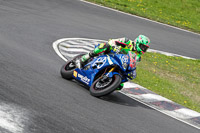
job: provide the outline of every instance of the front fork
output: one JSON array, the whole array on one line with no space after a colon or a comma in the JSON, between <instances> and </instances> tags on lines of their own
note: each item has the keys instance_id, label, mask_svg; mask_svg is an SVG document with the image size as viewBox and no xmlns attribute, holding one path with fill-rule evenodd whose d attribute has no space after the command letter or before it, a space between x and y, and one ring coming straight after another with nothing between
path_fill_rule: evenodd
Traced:
<instances>
[{"instance_id":1,"label":"front fork","mask_svg":"<svg viewBox=\"0 0 200 133\"><path fill-rule=\"evenodd\" d=\"M104 75L106 71L106 69L103 75L100 77L102 77L101 80L103 81L107 79L108 79L110 73L114 71L116 67L117 66L115 66L111 68L106 75Z\"/></svg>"},{"instance_id":2,"label":"front fork","mask_svg":"<svg viewBox=\"0 0 200 133\"><path fill-rule=\"evenodd\" d=\"M107 78L110 72L113 72L115 70L116 66L114 66L114 68L113 66L105 76ZM121 90L123 88L124 84L125 83L121 83L117 89L115 90Z\"/></svg>"},{"instance_id":3,"label":"front fork","mask_svg":"<svg viewBox=\"0 0 200 133\"><path fill-rule=\"evenodd\" d=\"M116 67L115 65L114 67L112 67L106 75L108 78L109 73L114 71Z\"/></svg>"}]
</instances>

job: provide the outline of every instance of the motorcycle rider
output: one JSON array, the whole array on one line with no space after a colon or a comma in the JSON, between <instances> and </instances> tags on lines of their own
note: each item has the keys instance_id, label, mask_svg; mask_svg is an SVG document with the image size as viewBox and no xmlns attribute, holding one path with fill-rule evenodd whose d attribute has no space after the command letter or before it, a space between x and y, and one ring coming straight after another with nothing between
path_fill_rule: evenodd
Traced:
<instances>
[{"instance_id":1,"label":"motorcycle rider","mask_svg":"<svg viewBox=\"0 0 200 133\"><path fill-rule=\"evenodd\" d=\"M141 55L145 53L149 47L150 45L150 39L144 35L140 35L133 41L125 37L123 38L113 39L109 39L108 42L104 43L102 43L92 51L82 56L80 59L76 60L76 66L77 68L81 68L87 61L89 59L93 57L97 56L101 54L106 54L110 52L112 50L116 52L121 52L124 54L128 54L129 50L130 51L136 54L136 63L139 63L141 60ZM136 77L136 70L132 71L134 72L129 73L129 75L127 75L133 79ZM117 88L118 90L122 89L124 84L123 83Z\"/></svg>"},{"instance_id":2,"label":"motorcycle rider","mask_svg":"<svg viewBox=\"0 0 200 133\"><path fill-rule=\"evenodd\" d=\"M82 56L80 59L76 60L76 66L77 68L81 68L87 60L91 58L92 57L99 56L97 55L104 53L102 54L106 54L108 53L112 50L116 52L121 52L124 54L128 54L129 51L131 51L136 54L136 63L139 63L141 60L141 55L145 53L149 47L150 43L150 39L144 35L140 35L133 41L127 38L110 39L106 43L102 43L92 51ZM128 74L128 76L132 79L136 78L136 70L135 70ZM117 89L117 90L121 90L123 88L124 84L122 83Z\"/></svg>"}]
</instances>

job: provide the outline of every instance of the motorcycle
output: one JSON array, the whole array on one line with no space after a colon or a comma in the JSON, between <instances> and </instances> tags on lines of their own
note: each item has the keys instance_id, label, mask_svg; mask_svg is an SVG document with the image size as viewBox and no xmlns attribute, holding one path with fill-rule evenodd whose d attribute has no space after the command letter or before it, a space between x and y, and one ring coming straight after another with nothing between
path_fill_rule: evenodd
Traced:
<instances>
[{"instance_id":1,"label":"motorcycle","mask_svg":"<svg viewBox=\"0 0 200 133\"><path fill-rule=\"evenodd\" d=\"M68 61L65 65L63 65L60 71L62 78L69 80L74 79L79 82L88 87L91 95L97 97L99 97L107 95L111 93L121 86L120 85L120 84L128 81L128 79L133 79L133 77L128 76L136 70L136 54L130 51L126 54L122 54L122 53L111 50L108 54L104 55L100 55L96 57L89 59L86 64L81 68L76 68L75 62L78 58L79 60L83 54L81 54Z\"/></svg>"}]
</instances>

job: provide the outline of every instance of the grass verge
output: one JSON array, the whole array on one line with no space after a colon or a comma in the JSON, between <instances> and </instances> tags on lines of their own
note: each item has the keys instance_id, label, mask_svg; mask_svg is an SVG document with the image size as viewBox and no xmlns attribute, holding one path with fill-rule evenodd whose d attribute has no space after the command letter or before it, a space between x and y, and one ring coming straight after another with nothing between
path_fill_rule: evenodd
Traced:
<instances>
[{"instance_id":1,"label":"grass verge","mask_svg":"<svg viewBox=\"0 0 200 133\"><path fill-rule=\"evenodd\" d=\"M200 60L197 60L185 59L181 57L176 57L168 56L156 53L151 53L147 52L149 53L144 54L142 58L142 60L137 67L137 78L133 81L138 84L139 84L148 89L173 101L182 105L198 112L200 112Z\"/></svg>"},{"instance_id":2,"label":"grass verge","mask_svg":"<svg viewBox=\"0 0 200 133\"><path fill-rule=\"evenodd\" d=\"M140 16L164 23L178 27L195 32L200 33L200 0L85 0L92 2L116 9L121 11Z\"/></svg>"}]
</instances>

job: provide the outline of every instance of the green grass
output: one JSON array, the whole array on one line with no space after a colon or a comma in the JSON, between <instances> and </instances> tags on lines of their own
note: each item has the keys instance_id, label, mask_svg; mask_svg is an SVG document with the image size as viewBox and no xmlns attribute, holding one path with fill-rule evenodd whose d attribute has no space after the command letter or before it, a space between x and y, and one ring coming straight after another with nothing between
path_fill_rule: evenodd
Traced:
<instances>
[{"instance_id":1,"label":"green grass","mask_svg":"<svg viewBox=\"0 0 200 133\"><path fill-rule=\"evenodd\" d=\"M200 33L200 0L86 0L88 1L103 5L109 7L129 13L148 18L157 21L171 25L189 30Z\"/></svg>"},{"instance_id":2,"label":"green grass","mask_svg":"<svg viewBox=\"0 0 200 133\"><path fill-rule=\"evenodd\" d=\"M137 67L137 78L133 81L138 84L139 84L152 91L184 106L197 111L200 112L200 60L195 60L185 59L181 57L176 57L166 56L161 54L155 53L147 53L143 55L142 60Z\"/></svg>"}]
</instances>

